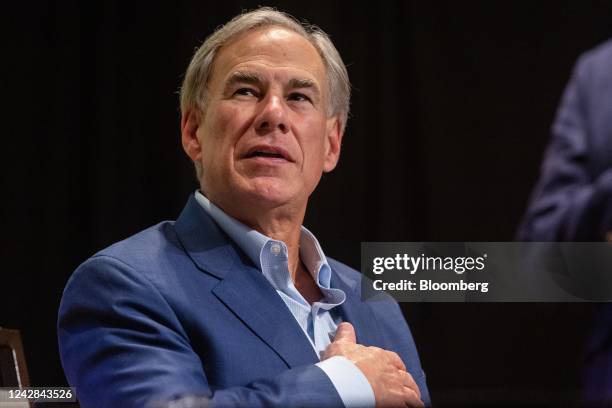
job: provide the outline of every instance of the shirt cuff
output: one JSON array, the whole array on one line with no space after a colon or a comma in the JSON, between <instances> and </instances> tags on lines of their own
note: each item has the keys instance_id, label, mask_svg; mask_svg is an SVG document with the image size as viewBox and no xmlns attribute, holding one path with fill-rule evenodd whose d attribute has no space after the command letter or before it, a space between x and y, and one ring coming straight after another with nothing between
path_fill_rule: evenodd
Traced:
<instances>
[{"instance_id":1,"label":"shirt cuff","mask_svg":"<svg viewBox=\"0 0 612 408\"><path fill-rule=\"evenodd\" d=\"M335 356L315 364L324 371L331 381L339 395L345 407L350 408L373 408L375 405L375 396L371 386L366 377L355 364L345 357L339 356Z\"/></svg>"}]
</instances>

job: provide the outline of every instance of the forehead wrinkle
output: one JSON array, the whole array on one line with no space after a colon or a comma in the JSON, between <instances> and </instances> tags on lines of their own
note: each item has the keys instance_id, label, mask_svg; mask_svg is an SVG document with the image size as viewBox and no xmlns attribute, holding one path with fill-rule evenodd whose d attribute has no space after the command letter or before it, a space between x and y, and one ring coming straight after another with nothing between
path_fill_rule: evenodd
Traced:
<instances>
[{"instance_id":1,"label":"forehead wrinkle","mask_svg":"<svg viewBox=\"0 0 612 408\"><path fill-rule=\"evenodd\" d=\"M308 89L315 93L317 97L327 97L328 88L327 68L317 48L306 38L282 27L266 27L259 30L245 33L222 47L213 66L213 72L234 71L221 82L222 89L242 80L246 83L266 85L271 81L265 67L295 69L306 72L302 74L298 72L287 72L285 78L290 77L287 81L283 81L283 85L295 88ZM259 72L258 65L264 66L264 72ZM293 53L297 48L306 52ZM274 79L278 78L276 71L272 73ZM281 77L286 73L278 71Z\"/></svg>"},{"instance_id":2,"label":"forehead wrinkle","mask_svg":"<svg viewBox=\"0 0 612 408\"><path fill-rule=\"evenodd\" d=\"M296 50L300 49L310 55L303 55L297 58L305 57L308 59L308 63L303 64L303 68L313 72L321 69L326 70L324 61L319 51L309 39L296 32L280 26L267 26L244 34L228 44L224 45L225 49L230 51L234 58L239 60L244 58L251 59L255 61L268 59L277 63L280 63L287 58L292 58L295 54Z\"/></svg>"}]
</instances>

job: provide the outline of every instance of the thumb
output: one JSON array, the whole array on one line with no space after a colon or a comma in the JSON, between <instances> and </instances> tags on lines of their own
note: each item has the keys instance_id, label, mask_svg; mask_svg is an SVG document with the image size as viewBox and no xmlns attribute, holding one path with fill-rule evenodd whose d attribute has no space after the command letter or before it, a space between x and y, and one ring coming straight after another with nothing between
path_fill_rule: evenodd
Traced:
<instances>
[{"instance_id":1,"label":"thumb","mask_svg":"<svg viewBox=\"0 0 612 408\"><path fill-rule=\"evenodd\" d=\"M356 343L356 336L354 328L350 323L346 322L342 322L337 328L335 336L333 342L342 341L347 341L352 343Z\"/></svg>"}]
</instances>

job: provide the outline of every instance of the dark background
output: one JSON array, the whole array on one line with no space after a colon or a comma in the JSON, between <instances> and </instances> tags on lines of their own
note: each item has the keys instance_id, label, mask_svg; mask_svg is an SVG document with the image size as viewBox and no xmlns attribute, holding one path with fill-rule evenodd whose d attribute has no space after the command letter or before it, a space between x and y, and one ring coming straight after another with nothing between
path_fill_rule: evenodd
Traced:
<instances>
[{"instance_id":1,"label":"dark background","mask_svg":"<svg viewBox=\"0 0 612 408\"><path fill-rule=\"evenodd\" d=\"M352 111L338 169L325 177L312 198L305 224L316 233L327 254L359 268L359 241L511 241L533 185L561 93L579 54L612 36L612 3L603 1L473 2L375 2L371 4L293 1L269 3L320 26L329 33L346 62L354 88ZM159 5L154 2L23 2L2 7L2 117L2 265L0 326L21 329L33 386L65 385L57 350L55 323L62 288L76 266L96 251L161 220L175 218L196 186L193 170L180 145L178 98L176 93L193 50L212 30L245 8L253 8L261 2L225 0L220 2L180 1ZM594 306L585 304L403 304L424 364L434 404L446 406L472 400L554 404L573 401L578 391L582 351Z\"/></svg>"}]
</instances>

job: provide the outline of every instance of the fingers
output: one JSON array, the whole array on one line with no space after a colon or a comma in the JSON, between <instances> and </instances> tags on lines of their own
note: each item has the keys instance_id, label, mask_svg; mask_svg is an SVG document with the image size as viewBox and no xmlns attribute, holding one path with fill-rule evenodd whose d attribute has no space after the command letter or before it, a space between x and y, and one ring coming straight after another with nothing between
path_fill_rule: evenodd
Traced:
<instances>
[{"instance_id":1,"label":"fingers","mask_svg":"<svg viewBox=\"0 0 612 408\"><path fill-rule=\"evenodd\" d=\"M424 407L424 404L421 400L421 395L419 390L411 375L403 371L397 370L397 376L394 381L387 383L385 389L392 394L391 398L383 401L379 404L377 404L377 407L383 407L387 408L403 406L403 407L420 408Z\"/></svg>"},{"instance_id":2,"label":"fingers","mask_svg":"<svg viewBox=\"0 0 612 408\"><path fill-rule=\"evenodd\" d=\"M402 385L412 391L419 400L420 400L421 396L421 394L418 386L411 375L408 372L404 371L400 371L400 375L402 376Z\"/></svg>"},{"instance_id":3,"label":"fingers","mask_svg":"<svg viewBox=\"0 0 612 408\"><path fill-rule=\"evenodd\" d=\"M421 399L417 397L414 393L412 393L404 400L406 407L417 408L424 408L425 406Z\"/></svg>"},{"instance_id":4,"label":"fingers","mask_svg":"<svg viewBox=\"0 0 612 408\"><path fill-rule=\"evenodd\" d=\"M394 366L400 370L405 371L407 371L405 365L397 353L389 351L386 351L386 355L388 356L389 360Z\"/></svg>"},{"instance_id":5,"label":"fingers","mask_svg":"<svg viewBox=\"0 0 612 408\"><path fill-rule=\"evenodd\" d=\"M344 322L337 327L333 342L329 344L325 352L324 359L339 355L346 357L354 363L364 374L372 386L379 407L395 407L405 405L411 407L423 407L420 391L412 376L407 371L405 365L399 355L393 352L374 346L367 347L356 343L356 335L353 327L350 323Z\"/></svg>"},{"instance_id":6,"label":"fingers","mask_svg":"<svg viewBox=\"0 0 612 408\"><path fill-rule=\"evenodd\" d=\"M334 342L341 341L347 341L352 343L356 343L356 336L355 331L353 327L349 322L343 322L338 325L334 339Z\"/></svg>"}]
</instances>

